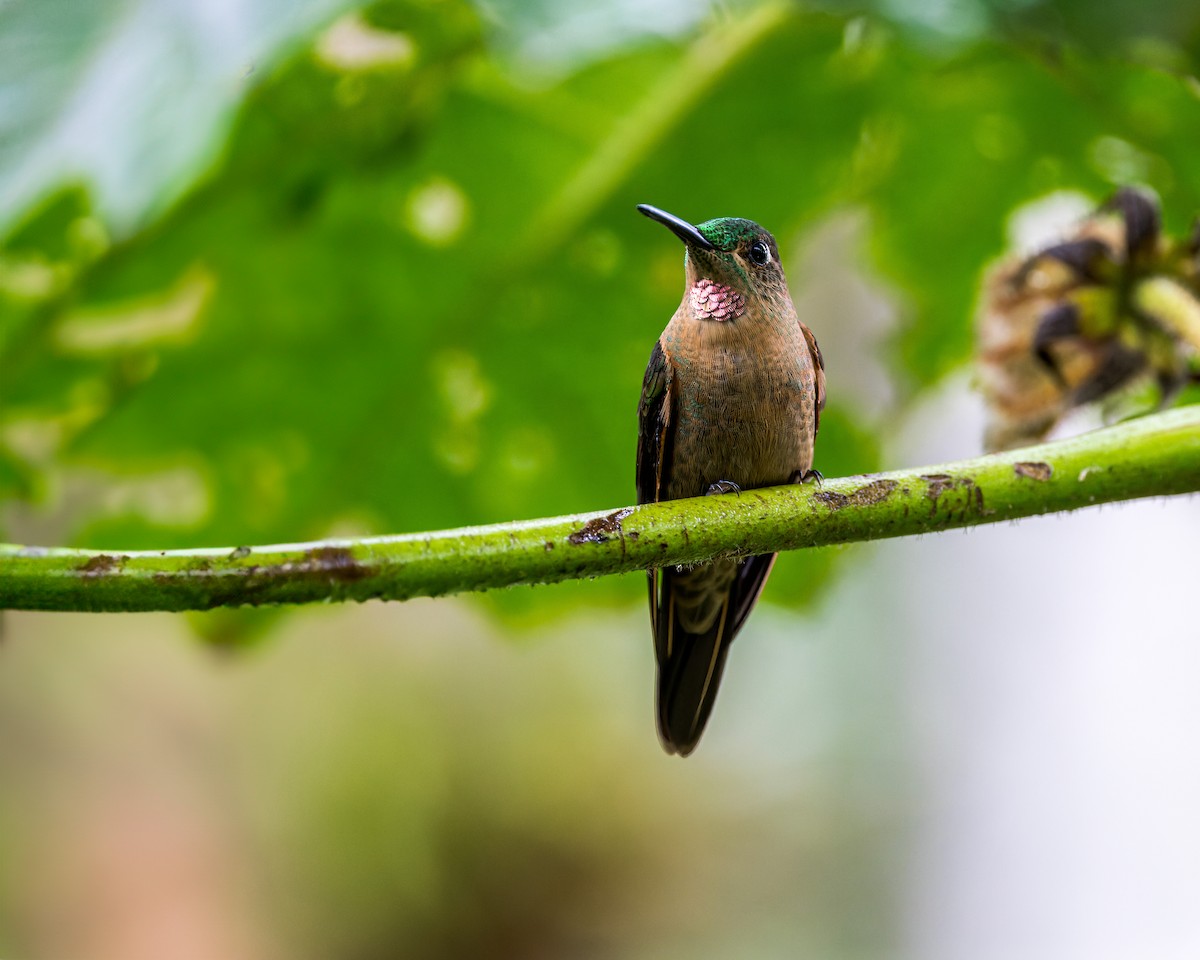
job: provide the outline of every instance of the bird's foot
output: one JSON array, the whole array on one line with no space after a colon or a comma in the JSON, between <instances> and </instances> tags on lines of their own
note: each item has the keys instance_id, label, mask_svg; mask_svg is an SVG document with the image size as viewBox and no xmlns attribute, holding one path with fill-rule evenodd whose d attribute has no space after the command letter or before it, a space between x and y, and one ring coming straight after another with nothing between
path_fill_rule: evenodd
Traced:
<instances>
[{"instance_id":1,"label":"bird's foot","mask_svg":"<svg viewBox=\"0 0 1200 960\"><path fill-rule=\"evenodd\" d=\"M818 470L814 469L803 470L795 470L789 478L789 483L796 483L805 484L815 481L818 486L821 486L824 478L822 473Z\"/></svg>"},{"instance_id":2,"label":"bird's foot","mask_svg":"<svg viewBox=\"0 0 1200 960\"><path fill-rule=\"evenodd\" d=\"M730 493L734 493L740 496L741 490L740 486L733 481L725 480L718 480L709 485L705 495L714 495Z\"/></svg>"}]
</instances>

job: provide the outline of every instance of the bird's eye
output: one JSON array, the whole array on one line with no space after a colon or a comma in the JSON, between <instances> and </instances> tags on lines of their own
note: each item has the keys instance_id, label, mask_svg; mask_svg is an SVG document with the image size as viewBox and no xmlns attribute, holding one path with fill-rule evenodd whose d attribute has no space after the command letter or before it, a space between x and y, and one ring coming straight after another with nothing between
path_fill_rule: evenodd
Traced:
<instances>
[{"instance_id":1,"label":"bird's eye","mask_svg":"<svg viewBox=\"0 0 1200 960\"><path fill-rule=\"evenodd\" d=\"M749 259L755 264L761 266L769 262L770 258L770 251L766 244L761 240L756 240L751 246L749 250Z\"/></svg>"}]
</instances>

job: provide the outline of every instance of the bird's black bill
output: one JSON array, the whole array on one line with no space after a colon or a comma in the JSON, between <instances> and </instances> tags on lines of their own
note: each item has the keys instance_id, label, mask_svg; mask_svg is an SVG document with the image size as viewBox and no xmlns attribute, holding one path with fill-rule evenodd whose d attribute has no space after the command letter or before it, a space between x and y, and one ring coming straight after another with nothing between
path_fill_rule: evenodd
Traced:
<instances>
[{"instance_id":1,"label":"bird's black bill","mask_svg":"<svg viewBox=\"0 0 1200 960\"><path fill-rule=\"evenodd\" d=\"M714 245L703 236L696 226L656 207L646 204L639 204L636 209L649 218L666 226L677 236L687 244L693 245L705 250L715 250Z\"/></svg>"}]
</instances>

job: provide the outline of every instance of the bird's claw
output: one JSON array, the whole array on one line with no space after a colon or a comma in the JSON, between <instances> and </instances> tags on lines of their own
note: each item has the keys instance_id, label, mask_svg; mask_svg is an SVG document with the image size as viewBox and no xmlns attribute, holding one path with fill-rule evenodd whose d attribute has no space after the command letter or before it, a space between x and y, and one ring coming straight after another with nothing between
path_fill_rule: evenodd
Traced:
<instances>
[{"instance_id":1,"label":"bird's claw","mask_svg":"<svg viewBox=\"0 0 1200 960\"><path fill-rule=\"evenodd\" d=\"M730 493L734 493L740 496L741 490L740 486L733 481L725 480L719 480L710 484L707 489L706 495L716 495Z\"/></svg>"},{"instance_id":2,"label":"bird's claw","mask_svg":"<svg viewBox=\"0 0 1200 960\"><path fill-rule=\"evenodd\" d=\"M821 487L824 478L822 473L818 470L814 469L803 470L795 470L789 479L789 483L795 483L806 484L810 482L814 482Z\"/></svg>"}]
</instances>

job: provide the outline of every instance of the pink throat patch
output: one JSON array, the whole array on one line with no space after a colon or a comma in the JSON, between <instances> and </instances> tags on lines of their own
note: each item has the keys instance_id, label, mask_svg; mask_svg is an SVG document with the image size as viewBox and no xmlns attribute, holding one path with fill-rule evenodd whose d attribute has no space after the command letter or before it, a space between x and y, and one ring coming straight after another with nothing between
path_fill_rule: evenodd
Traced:
<instances>
[{"instance_id":1,"label":"pink throat patch","mask_svg":"<svg viewBox=\"0 0 1200 960\"><path fill-rule=\"evenodd\" d=\"M729 286L715 283L707 278L701 278L691 287L690 296L695 315L699 319L710 319L722 322L741 317L745 310L745 301L741 294Z\"/></svg>"}]
</instances>

